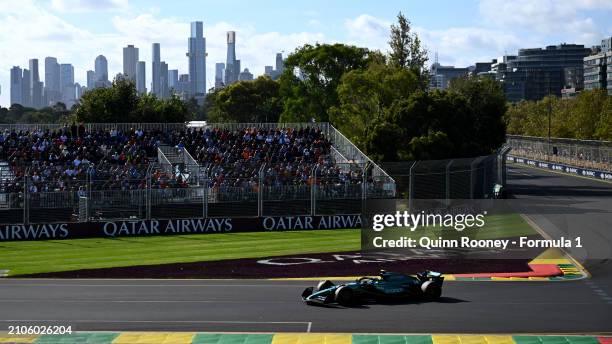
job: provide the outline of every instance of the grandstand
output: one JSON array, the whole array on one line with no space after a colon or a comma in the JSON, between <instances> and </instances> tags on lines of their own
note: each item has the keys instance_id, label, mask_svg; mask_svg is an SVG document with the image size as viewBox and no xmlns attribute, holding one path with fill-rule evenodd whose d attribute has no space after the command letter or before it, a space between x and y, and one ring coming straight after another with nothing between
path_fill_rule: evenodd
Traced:
<instances>
[{"instance_id":1,"label":"grandstand","mask_svg":"<svg viewBox=\"0 0 612 344\"><path fill-rule=\"evenodd\" d=\"M111 219L176 218L227 216L312 215L316 214L358 213L363 197L393 197L395 192L394 181L329 123L265 124L204 124L196 126L181 124L136 123L132 124L6 125L0 127L0 223L59 222Z\"/></svg>"}]
</instances>

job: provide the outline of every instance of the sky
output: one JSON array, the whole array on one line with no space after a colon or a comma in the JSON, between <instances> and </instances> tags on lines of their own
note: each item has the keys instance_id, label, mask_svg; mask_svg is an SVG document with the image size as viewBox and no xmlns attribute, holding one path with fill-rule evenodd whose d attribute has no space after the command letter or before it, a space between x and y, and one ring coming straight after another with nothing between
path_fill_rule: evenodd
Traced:
<instances>
[{"instance_id":1,"label":"sky","mask_svg":"<svg viewBox=\"0 0 612 344\"><path fill-rule=\"evenodd\" d=\"M612 0L448 0L444 1L388 0L266 0L262 1L244 0L164 0L0 0L0 105L9 107L10 91L10 68L16 65L26 69L30 58L39 58L40 79L44 82L44 57L57 57L60 63L72 63L75 68L75 82L86 85L86 70L93 70L95 57L101 54L108 58L110 77L122 71L122 48L131 43L140 49L140 59L147 62L147 89L151 80L151 43L161 43L161 58L169 64L169 69L179 69L179 73L186 74L188 62L186 55L190 21L203 21L207 48L207 89L214 85L214 63L226 61L225 31L234 30L237 36L236 55L255 76L263 74L265 65L274 65L276 52L283 52L285 56L306 43L347 43L388 52L389 29L400 11L411 21L413 29L423 41L433 63L436 53L441 64L463 67L507 54L516 54L518 49L566 43L584 44L589 47L612 35Z\"/></svg>"}]
</instances>

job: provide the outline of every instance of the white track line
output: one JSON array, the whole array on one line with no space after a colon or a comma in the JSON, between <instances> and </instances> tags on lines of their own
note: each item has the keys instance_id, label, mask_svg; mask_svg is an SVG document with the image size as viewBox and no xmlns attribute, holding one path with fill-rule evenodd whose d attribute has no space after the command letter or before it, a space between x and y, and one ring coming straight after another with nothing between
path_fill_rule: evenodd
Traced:
<instances>
[{"instance_id":1,"label":"white track line","mask_svg":"<svg viewBox=\"0 0 612 344\"><path fill-rule=\"evenodd\" d=\"M105 287L122 287L120 288L129 287L147 288L152 287L166 287L170 288L181 287L234 287L246 288L269 287L286 287L291 288L300 287L302 284L143 284L71 284L34 284L12 283L3 283L0 280L0 287L9 287L13 286L26 287ZM303 281L307 283L312 281Z\"/></svg>"},{"instance_id":2,"label":"white track line","mask_svg":"<svg viewBox=\"0 0 612 344\"><path fill-rule=\"evenodd\" d=\"M188 321L178 320L111 320L64 320L66 319L58 320L57 319L51 320L44 320L40 319L36 320L28 319L15 319L11 320L0 320L0 323L80 323L84 324L91 323L123 324L121 323L138 324L233 324L244 325L248 324L259 325L306 325L306 331L310 332L312 326L312 322L292 321L225 321L221 320L217 321L211 320L192 320ZM89 331L81 331L84 332L91 332Z\"/></svg>"},{"instance_id":3,"label":"white track line","mask_svg":"<svg viewBox=\"0 0 612 344\"><path fill-rule=\"evenodd\" d=\"M293 302L293 300L289 301L272 301L268 300L254 301L241 301L219 300L93 300L89 299L77 300L73 299L69 300L59 299L60 300L46 299L0 299L0 303L224 303L233 304L256 303L284 303Z\"/></svg>"}]
</instances>

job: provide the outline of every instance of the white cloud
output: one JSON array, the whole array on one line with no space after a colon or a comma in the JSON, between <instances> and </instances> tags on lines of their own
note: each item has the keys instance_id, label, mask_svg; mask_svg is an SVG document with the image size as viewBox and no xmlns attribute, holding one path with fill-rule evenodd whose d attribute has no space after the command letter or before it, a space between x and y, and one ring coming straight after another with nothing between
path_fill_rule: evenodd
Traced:
<instances>
[{"instance_id":1,"label":"white cloud","mask_svg":"<svg viewBox=\"0 0 612 344\"><path fill-rule=\"evenodd\" d=\"M365 46L371 49L378 49L383 51L387 49L387 43L389 35L391 23L382 19L367 14L363 14L353 19L349 19L345 20L345 28L348 32L349 38L357 45Z\"/></svg>"},{"instance_id":2,"label":"white cloud","mask_svg":"<svg viewBox=\"0 0 612 344\"><path fill-rule=\"evenodd\" d=\"M122 10L127 9L129 5L127 0L51 0L51 7L56 10L63 12L82 12L97 11L118 10Z\"/></svg>"},{"instance_id":3,"label":"white cloud","mask_svg":"<svg viewBox=\"0 0 612 344\"><path fill-rule=\"evenodd\" d=\"M476 62L485 62L502 55L506 52L510 53L514 53L518 48L535 43L518 37L511 33L495 30L471 27L463 27L451 28L443 30L428 30L419 27L415 29L421 39L427 48L430 54L430 62L433 62L434 55L437 51L440 63L445 64L451 64L460 67L464 67L472 64Z\"/></svg>"},{"instance_id":4,"label":"white cloud","mask_svg":"<svg viewBox=\"0 0 612 344\"><path fill-rule=\"evenodd\" d=\"M453 27L441 30L430 30L423 27L412 27L413 31L416 32L430 54L430 62L433 62L434 55L437 51L440 63L461 66L470 65L477 61L488 61L501 55L506 51L511 52L532 42L528 40L522 39L506 30L496 30L474 27ZM345 27L353 44L387 52L390 32L390 26L394 23L367 14L363 14L355 18L346 20Z\"/></svg>"},{"instance_id":5,"label":"white cloud","mask_svg":"<svg viewBox=\"0 0 612 344\"><path fill-rule=\"evenodd\" d=\"M488 23L495 26L517 30L525 30L539 34L549 35L562 33L569 39L582 43L579 39L587 37L591 38L604 36L603 34L585 12L612 9L612 0L540 0L536 1L530 0L481 0L479 4L479 12ZM585 43L594 43L593 40Z\"/></svg>"}]
</instances>

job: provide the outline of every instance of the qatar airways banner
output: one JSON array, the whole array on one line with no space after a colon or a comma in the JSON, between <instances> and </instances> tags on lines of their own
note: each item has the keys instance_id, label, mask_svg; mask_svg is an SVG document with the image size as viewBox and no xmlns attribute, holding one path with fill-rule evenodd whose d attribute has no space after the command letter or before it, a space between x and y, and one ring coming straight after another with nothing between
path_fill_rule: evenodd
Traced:
<instances>
[{"instance_id":1,"label":"qatar airways banner","mask_svg":"<svg viewBox=\"0 0 612 344\"><path fill-rule=\"evenodd\" d=\"M603 180L612 180L612 172L608 172L590 169L576 167L563 164L542 161L518 157L511 156L507 156L508 161L527 165L544 169L548 169L554 171L558 171L577 175L587 177Z\"/></svg>"},{"instance_id":2,"label":"qatar airways banner","mask_svg":"<svg viewBox=\"0 0 612 344\"><path fill-rule=\"evenodd\" d=\"M295 230L316 230L354 228L361 228L362 224L361 215L351 215L309 216L293 216L250 218L209 218L150 220L135 220L48 224L22 224L0 225L0 241L45 240L52 240L77 238L143 236L189 234L206 234L240 232L290 231Z\"/></svg>"}]
</instances>

